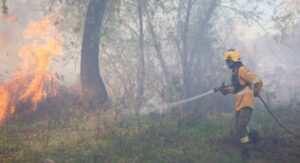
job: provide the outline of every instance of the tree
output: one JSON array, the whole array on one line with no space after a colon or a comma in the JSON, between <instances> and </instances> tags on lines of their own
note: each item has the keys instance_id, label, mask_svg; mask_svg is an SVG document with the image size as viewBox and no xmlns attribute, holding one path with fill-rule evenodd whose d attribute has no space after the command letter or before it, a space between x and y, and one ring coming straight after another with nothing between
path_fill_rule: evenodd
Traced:
<instances>
[{"instance_id":1,"label":"tree","mask_svg":"<svg viewBox=\"0 0 300 163\"><path fill-rule=\"evenodd\" d=\"M144 92L145 74L145 61L144 42L144 29L143 16L144 0L138 0L138 5L137 7L138 11L139 29L139 55L140 53L139 59L137 75L137 87L138 85L137 92L137 106L138 108L142 105L144 96Z\"/></svg>"},{"instance_id":2,"label":"tree","mask_svg":"<svg viewBox=\"0 0 300 163\"><path fill-rule=\"evenodd\" d=\"M193 0L185 1L180 0L178 8L177 21L178 34L177 35L176 42L179 55L181 59L180 61L182 69L182 77L183 97L188 98L197 95L203 91L202 89L209 86L210 81L207 81L207 74L209 74L211 70L207 69L208 65L212 66L212 61L217 57L213 55L213 35L210 35L210 28L209 28L217 6L217 0L213 0L202 2L197 2ZM192 102L185 107L193 107L198 102ZM212 70L216 70L215 68Z\"/></svg>"},{"instance_id":3,"label":"tree","mask_svg":"<svg viewBox=\"0 0 300 163\"><path fill-rule=\"evenodd\" d=\"M166 83L167 91L167 101L170 101L172 95L173 97L175 92L174 86L171 79L171 75L169 71L163 54L162 49L161 43L156 33L155 28L152 21L153 17L153 16L151 17L149 10L147 7L145 7L147 16L147 20L150 34L152 39L154 48L156 52L156 55L160 64L162 71L163 76ZM155 13L153 12L152 12L153 14Z\"/></svg>"},{"instance_id":4,"label":"tree","mask_svg":"<svg viewBox=\"0 0 300 163\"><path fill-rule=\"evenodd\" d=\"M296 27L299 22L300 8L300 1L298 0L287 0L279 4L278 8L281 8L281 10L275 10L274 15L274 27L277 32L276 39L282 42L283 41L288 38L288 37L293 36L293 32L295 25Z\"/></svg>"},{"instance_id":5,"label":"tree","mask_svg":"<svg viewBox=\"0 0 300 163\"><path fill-rule=\"evenodd\" d=\"M102 27L101 38L101 67L102 73L106 78L107 83L106 87L112 95L111 100L127 98L127 103L134 104L138 104L136 110L143 103L148 105L148 102L159 101L158 99L149 101L153 97L157 97L163 100L167 97L169 101L176 99L180 94L182 98L187 98L198 94L219 84L225 76L222 72L223 68L223 63L220 57L227 46L223 43L233 42L234 39L240 42L232 33L237 23L244 23L252 24L263 14L255 8L264 2L250 2L214 0L201 1L189 0L151 0L147 1L143 0L118 0L109 2L109 9L105 14L105 26ZM68 27L66 22L64 30L70 31L72 36L77 39L81 37L73 34L81 34L82 21L78 17L77 13L84 13L87 0L75 0L73 1L63 1L62 4L71 12L64 16L69 16L68 19L64 17L64 22L69 21L72 26ZM77 54L74 50L77 46L68 39L73 48L72 55ZM87 73L91 73L90 70L80 74L83 76ZM172 94L170 99L166 93ZM82 61L86 62L83 55ZM94 57L94 62L99 58ZM198 103L204 101L197 101L194 106ZM90 78L85 77L85 80Z\"/></svg>"},{"instance_id":6,"label":"tree","mask_svg":"<svg viewBox=\"0 0 300 163\"><path fill-rule=\"evenodd\" d=\"M85 100L87 101L90 107L95 108L102 106L108 103L108 97L106 89L103 81L100 75L99 55L100 33L101 29L101 25L107 4L108 0L90 0L87 11L85 20L83 37L81 55L81 80L82 88Z\"/></svg>"},{"instance_id":7,"label":"tree","mask_svg":"<svg viewBox=\"0 0 300 163\"><path fill-rule=\"evenodd\" d=\"M8 13L7 0L3 0L1 1L2 3L2 7L1 5L2 11L3 14L7 14Z\"/></svg>"},{"instance_id":8,"label":"tree","mask_svg":"<svg viewBox=\"0 0 300 163\"><path fill-rule=\"evenodd\" d=\"M190 70L188 70L189 65L188 60L188 46L189 42L188 38L190 19L190 17L193 4L193 0L189 0L189 1L185 3L185 2L181 0L179 4L178 13L178 26L179 26L183 25L182 30L180 29L177 31L181 31L180 34L178 34L177 46L179 54L180 55L183 74L183 96L184 98L188 98L190 96L189 93L189 87L188 89L189 83L189 76ZM180 17L182 17L182 15L184 11L182 11L186 6L186 10L184 14L185 14L183 20L180 20Z\"/></svg>"}]
</instances>

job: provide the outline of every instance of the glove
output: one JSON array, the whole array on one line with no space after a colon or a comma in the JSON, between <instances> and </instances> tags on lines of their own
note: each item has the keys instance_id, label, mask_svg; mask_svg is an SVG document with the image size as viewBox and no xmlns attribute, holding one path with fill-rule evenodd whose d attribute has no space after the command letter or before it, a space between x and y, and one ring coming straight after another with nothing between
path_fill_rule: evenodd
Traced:
<instances>
[{"instance_id":1,"label":"glove","mask_svg":"<svg viewBox=\"0 0 300 163\"><path fill-rule=\"evenodd\" d=\"M228 93L227 88L226 90L227 86L226 88L225 83L224 81L221 86L219 88L215 88L214 90L215 92L220 91L223 95L227 95Z\"/></svg>"},{"instance_id":2,"label":"glove","mask_svg":"<svg viewBox=\"0 0 300 163\"><path fill-rule=\"evenodd\" d=\"M255 90L254 91L254 96L257 97L259 96L259 91Z\"/></svg>"},{"instance_id":3,"label":"glove","mask_svg":"<svg viewBox=\"0 0 300 163\"><path fill-rule=\"evenodd\" d=\"M257 97L259 96L259 94L262 89L263 84L261 80L260 81L253 85L252 87L254 92L254 96Z\"/></svg>"},{"instance_id":4,"label":"glove","mask_svg":"<svg viewBox=\"0 0 300 163\"><path fill-rule=\"evenodd\" d=\"M228 93L227 89L225 88L227 87L223 87L219 90L223 95L227 95Z\"/></svg>"}]
</instances>

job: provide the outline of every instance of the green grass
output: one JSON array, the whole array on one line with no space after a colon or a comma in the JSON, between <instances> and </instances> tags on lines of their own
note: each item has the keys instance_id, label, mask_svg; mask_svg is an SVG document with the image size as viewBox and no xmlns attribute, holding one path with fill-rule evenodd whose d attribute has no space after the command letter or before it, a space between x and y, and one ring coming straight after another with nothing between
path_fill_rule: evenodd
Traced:
<instances>
[{"instance_id":1,"label":"green grass","mask_svg":"<svg viewBox=\"0 0 300 163\"><path fill-rule=\"evenodd\" d=\"M0 162L41 162L45 159L50 159L56 162L152 162L156 163L163 162L210 162L223 163L242 162L240 156L240 152L233 134L233 116L228 116L228 114L217 114L193 115L193 118L187 117L176 118L170 114L162 115L155 113L139 117L139 121L136 117L119 118L111 123L106 124L98 119L99 117L89 113L85 115L69 112L67 117L55 117L55 121L51 121L51 117L45 118L38 118L28 123L22 123L22 121L13 121L0 129L1 142L0 147ZM263 109L258 109L254 111L250 125L250 127L258 129L262 137L262 142L259 149L253 150L252 162L299 162L300 142L280 129L271 118ZM298 123L295 119L285 121L289 126L293 126ZM286 112L282 118L288 117ZM275 112L280 116L280 110Z\"/></svg>"}]
</instances>

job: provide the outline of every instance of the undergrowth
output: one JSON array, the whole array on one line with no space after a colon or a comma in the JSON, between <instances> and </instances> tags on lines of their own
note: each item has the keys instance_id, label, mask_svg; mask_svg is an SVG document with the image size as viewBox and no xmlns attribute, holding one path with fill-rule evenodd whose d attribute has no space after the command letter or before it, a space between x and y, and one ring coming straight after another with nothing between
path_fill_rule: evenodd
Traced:
<instances>
[{"instance_id":1,"label":"undergrowth","mask_svg":"<svg viewBox=\"0 0 300 163\"><path fill-rule=\"evenodd\" d=\"M242 162L240 155L240 149L236 141L234 130L234 114L208 113L204 115L199 112L191 118L187 116L179 118L167 113L163 114L155 113L151 113L147 115L142 115L138 118L130 116L116 115L116 112L79 111L71 106L65 110L60 109L53 111L56 112L59 110L59 114L44 112L37 114L29 120L15 120L7 122L0 128L0 162L44 162L48 161L61 162L153 162L157 163L162 162L222 162L227 163L238 162ZM261 136L261 143L253 149L250 162L300 162L300 142L292 136L285 133L263 109L258 109L254 111L250 124L250 128L256 128L259 132ZM285 111L277 109L274 113L280 117L285 123L294 130L299 133L298 116L290 115Z\"/></svg>"}]
</instances>

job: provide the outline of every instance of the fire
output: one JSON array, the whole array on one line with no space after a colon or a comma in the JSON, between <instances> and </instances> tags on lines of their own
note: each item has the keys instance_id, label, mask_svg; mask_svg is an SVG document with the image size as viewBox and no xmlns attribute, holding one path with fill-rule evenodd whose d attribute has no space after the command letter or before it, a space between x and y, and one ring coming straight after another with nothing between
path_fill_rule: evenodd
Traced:
<instances>
[{"instance_id":1,"label":"fire","mask_svg":"<svg viewBox=\"0 0 300 163\"><path fill-rule=\"evenodd\" d=\"M4 39L2 38L4 38L2 33L0 31L0 49L1 49L3 48L4 44ZM1 50L0 50L0 51L1 51Z\"/></svg>"},{"instance_id":2,"label":"fire","mask_svg":"<svg viewBox=\"0 0 300 163\"><path fill-rule=\"evenodd\" d=\"M2 85L0 85L0 123L11 116L15 113L17 104L22 103L31 103L31 110L34 111L39 101L46 97L49 92L49 89L46 84L52 83L53 77L49 72L49 67L51 63L53 57L61 52L62 48L62 38L58 30L56 29L54 20L49 16L47 16L41 20L37 21L31 21L28 26L24 32L25 43L23 47L18 51L18 55L21 59L22 63L12 74L11 80L7 81Z\"/></svg>"},{"instance_id":3,"label":"fire","mask_svg":"<svg viewBox=\"0 0 300 163\"><path fill-rule=\"evenodd\" d=\"M1 17L7 22L13 23L17 21L17 18L15 16L6 14Z\"/></svg>"},{"instance_id":4,"label":"fire","mask_svg":"<svg viewBox=\"0 0 300 163\"><path fill-rule=\"evenodd\" d=\"M6 109L8 106L8 93L3 86L0 86L0 97L1 95L0 102L0 110L1 108L0 115L0 120L2 121L5 117L5 111L3 111L3 109L7 110Z\"/></svg>"}]
</instances>

